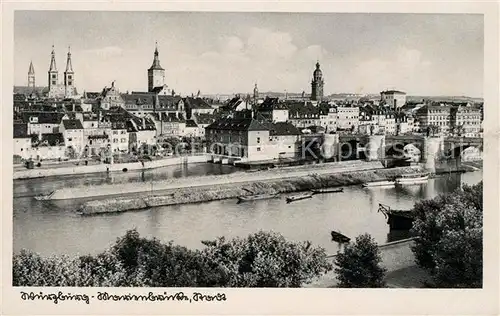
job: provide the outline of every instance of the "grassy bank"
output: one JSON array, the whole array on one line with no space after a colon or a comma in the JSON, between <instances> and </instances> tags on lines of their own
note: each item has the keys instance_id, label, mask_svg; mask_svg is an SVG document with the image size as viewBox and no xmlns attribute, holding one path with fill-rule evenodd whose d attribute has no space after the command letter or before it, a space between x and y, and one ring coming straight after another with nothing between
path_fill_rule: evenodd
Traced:
<instances>
[{"instance_id":1,"label":"grassy bank","mask_svg":"<svg viewBox=\"0 0 500 316\"><path fill-rule=\"evenodd\" d=\"M286 193L303 191L331 187L351 185L358 185L366 182L395 177L407 173L413 173L421 170L417 167L403 167L399 168L371 170L330 174L313 174L308 176L300 177L277 179L255 182L231 183L209 186L203 186L182 188L169 190L162 195L148 196L127 199L117 198L112 198L101 200L90 201L83 204L80 210L82 214L86 215L134 210L144 209L150 207L202 202L234 198L241 196L246 196L255 194L276 193Z\"/></svg>"}]
</instances>

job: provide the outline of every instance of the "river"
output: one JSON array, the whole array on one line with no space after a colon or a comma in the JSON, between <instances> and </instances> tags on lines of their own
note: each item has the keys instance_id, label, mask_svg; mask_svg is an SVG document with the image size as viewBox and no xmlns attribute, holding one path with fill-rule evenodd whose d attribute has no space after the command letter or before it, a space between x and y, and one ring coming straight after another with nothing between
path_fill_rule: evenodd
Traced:
<instances>
[{"instance_id":1,"label":"river","mask_svg":"<svg viewBox=\"0 0 500 316\"><path fill-rule=\"evenodd\" d=\"M79 177L57 177L46 179L14 180L13 221L13 231L14 253L23 248L29 249L44 255L63 254L72 255L95 254L104 250L110 246L129 229L136 228L142 236L153 237L191 248L203 248L201 241L213 239L219 236L234 237L239 236L243 237L258 230L275 231L294 241L308 241L325 248L330 255L337 251L338 245L331 241L330 232L334 230L353 238L362 233L370 233L380 244L402 237L389 231L384 216L377 212L379 202L395 208L408 209L417 201L455 190L461 183L474 184L482 180L482 171L445 175L430 180L425 184L391 188L362 188L358 186L346 186L343 193L316 195L311 199L287 204L283 198L237 204L235 199L183 205L158 207L140 211L84 217L75 214L74 210L81 201L36 201L31 196L41 193L46 193L58 188L93 183L108 183L159 180L168 177L181 177L205 174L223 174L237 171L233 167L214 164L196 164L192 165L175 166L144 172L105 175L96 174Z\"/></svg>"}]
</instances>

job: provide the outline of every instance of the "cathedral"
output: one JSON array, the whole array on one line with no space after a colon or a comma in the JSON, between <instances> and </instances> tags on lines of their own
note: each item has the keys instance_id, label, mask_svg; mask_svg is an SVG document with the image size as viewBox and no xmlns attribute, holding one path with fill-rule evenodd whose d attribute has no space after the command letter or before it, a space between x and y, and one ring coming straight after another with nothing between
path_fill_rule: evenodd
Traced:
<instances>
[{"instance_id":1,"label":"cathedral","mask_svg":"<svg viewBox=\"0 0 500 316\"><path fill-rule=\"evenodd\" d=\"M324 82L322 76L322 70L321 72L319 61L316 64L316 68L313 73L313 79L311 83L311 100L316 101L321 101L323 97L323 90Z\"/></svg>"},{"instance_id":2,"label":"cathedral","mask_svg":"<svg viewBox=\"0 0 500 316\"><path fill-rule=\"evenodd\" d=\"M74 83L74 72L72 68L71 57L71 53L68 48L66 67L66 69L63 74L64 76L63 83L59 83L59 73L56 64L54 47L52 47L50 67L48 73L48 97L57 99L62 98L71 98L77 96L77 92ZM34 72L33 74L33 86L34 84Z\"/></svg>"}]
</instances>

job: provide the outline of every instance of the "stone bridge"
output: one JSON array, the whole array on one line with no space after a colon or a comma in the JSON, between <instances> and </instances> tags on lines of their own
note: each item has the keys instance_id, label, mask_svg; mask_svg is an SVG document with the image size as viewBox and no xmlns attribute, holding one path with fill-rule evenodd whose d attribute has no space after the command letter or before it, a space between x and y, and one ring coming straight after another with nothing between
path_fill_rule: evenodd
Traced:
<instances>
[{"instance_id":1,"label":"stone bridge","mask_svg":"<svg viewBox=\"0 0 500 316\"><path fill-rule=\"evenodd\" d=\"M420 161L425 163L426 167L432 171L435 167L435 161L440 158L445 159L460 159L462 154L467 148L476 147L481 153L483 149L483 138L477 138L455 137L433 136L409 135L394 136L392 135L357 135L339 135L340 151L348 147L355 154L357 159L375 160L379 160L387 158L403 158L406 151L411 145L418 150L420 155Z\"/></svg>"}]
</instances>

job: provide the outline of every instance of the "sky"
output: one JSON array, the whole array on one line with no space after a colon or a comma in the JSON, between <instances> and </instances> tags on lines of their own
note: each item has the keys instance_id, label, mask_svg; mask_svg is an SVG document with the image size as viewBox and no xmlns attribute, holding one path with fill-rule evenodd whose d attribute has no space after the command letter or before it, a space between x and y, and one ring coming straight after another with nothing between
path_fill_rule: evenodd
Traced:
<instances>
[{"instance_id":1,"label":"sky","mask_svg":"<svg viewBox=\"0 0 500 316\"><path fill-rule=\"evenodd\" d=\"M404 90L410 95L464 95L474 97L483 97L483 78L484 28L482 15L461 14L301 13L127 12L84 11L16 11L14 22L14 85L27 85L27 74L30 61L34 64L37 85L46 86L52 44L55 48L57 65L62 81L68 47L71 46L72 60L76 86L79 91L99 91L113 82L122 91L147 91L147 69L151 66L156 40L162 67L166 69L166 84L178 93L189 95L200 90L202 94L230 94L240 92L251 92L256 82L260 91L310 93L310 84L316 61L320 62L325 84L324 90L326 95L334 93L376 93L388 89Z\"/></svg>"}]
</instances>

